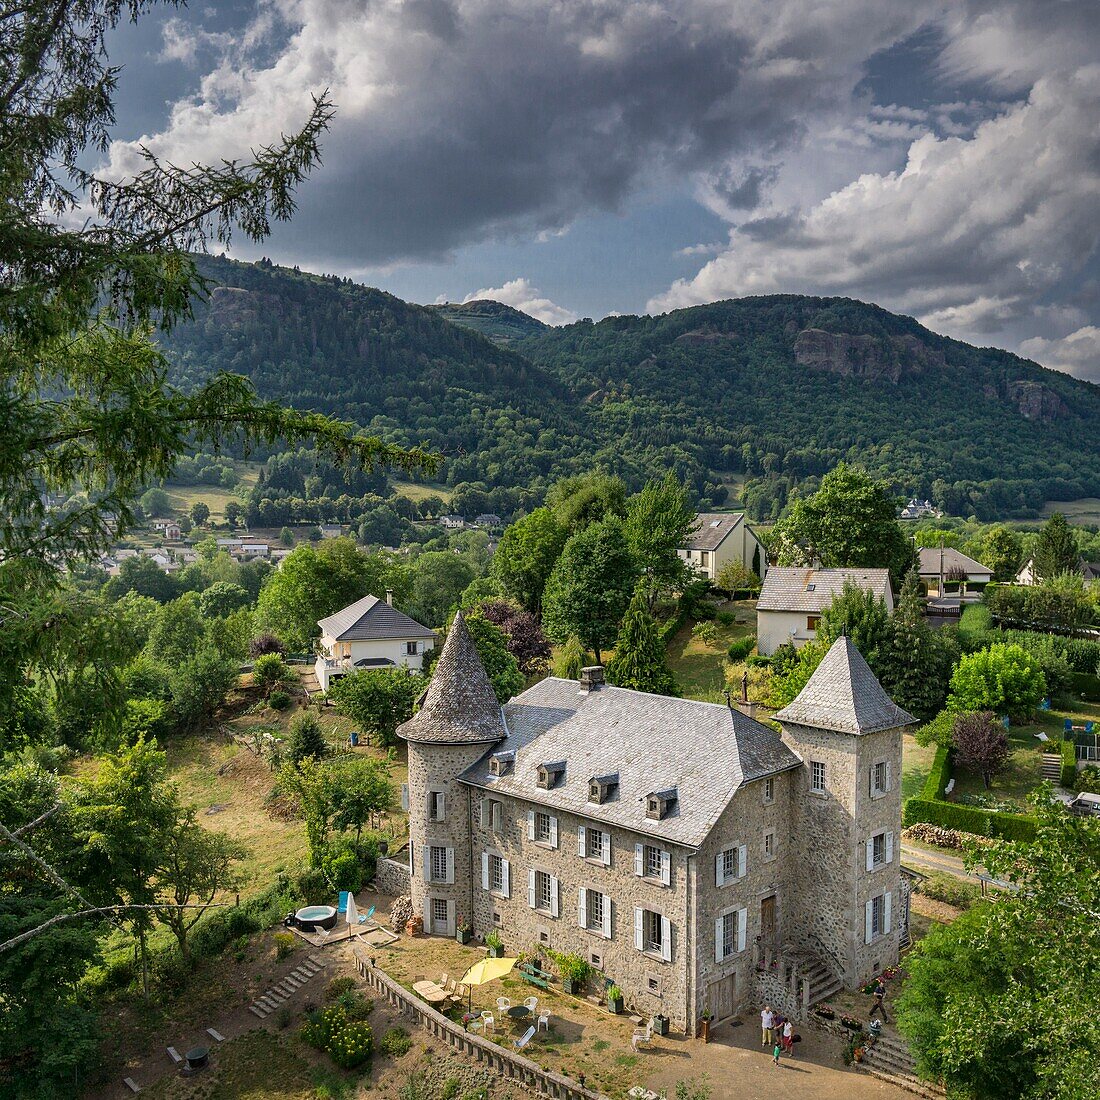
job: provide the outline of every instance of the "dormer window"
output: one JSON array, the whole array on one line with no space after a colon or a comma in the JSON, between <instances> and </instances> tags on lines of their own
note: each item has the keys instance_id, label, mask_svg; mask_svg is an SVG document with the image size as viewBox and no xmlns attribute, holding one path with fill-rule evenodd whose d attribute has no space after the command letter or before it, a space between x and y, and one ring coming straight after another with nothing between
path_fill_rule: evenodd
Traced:
<instances>
[{"instance_id":1,"label":"dormer window","mask_svg":"<svg viewBox=\"0 0 1100 1100\"><path fill-rule=\"evenodd\" d=\"M601 804L607 801L618 786L619 781L618 772L606 775L592 777L589 782L589 788L588 801L592 803Z\"/></svg>"},{"instance_id":2,"label":"dormer window","mask_svg":"<svg viewBox=\"0 0 1100 1100\"><path fill-rule=\"evenodd\" d=\"M490 757L489 764L489 770L491 775L496 776L502 776L508 774L511 770L514 764L514 752L503 752L494 754Z\"/></svg>"},{"instance_id":3,"label":"dormer window","mask_svg":"<svg viewBox=\"0 0 1100 1100\"><path fill-rule=\"evenodd\" d=\"M541 764L537 770L537 784L540 788L549 790L557 786L564 778L566 767L565 760Z\"/></svg>"},{"instance_id":4,"label":"dormer window","mask_svg":"<svg viewBox=\"0 0 1100 1100\"><path fill-rule=\"evenodd\" d=\"M668 816L678 799L677 788L670 788L648 794L646 802L646 817L653 820L661 820Z\"/></svg>"}]
</instances>

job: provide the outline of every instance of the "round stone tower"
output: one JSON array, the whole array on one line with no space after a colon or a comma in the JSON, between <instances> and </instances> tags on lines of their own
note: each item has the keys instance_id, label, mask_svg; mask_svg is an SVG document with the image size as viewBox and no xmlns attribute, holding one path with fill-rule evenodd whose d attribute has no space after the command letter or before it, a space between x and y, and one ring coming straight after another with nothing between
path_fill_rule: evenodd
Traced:
<instances>
[{"instance_id":1,"label":"round stone tower","mask_svg":"<svg viewBox=\"0 0 1100 1100\"><path fill-rule=\"evenodd\" d=\"M410 889L415 912L423 916L425 933L454 936L457 927L473 917L472 810L469 789L457 778L507 734L500 706L461 613L457 612L420 710L396 732L407 741L410 842Z\"/></svg>"}]
</instances>

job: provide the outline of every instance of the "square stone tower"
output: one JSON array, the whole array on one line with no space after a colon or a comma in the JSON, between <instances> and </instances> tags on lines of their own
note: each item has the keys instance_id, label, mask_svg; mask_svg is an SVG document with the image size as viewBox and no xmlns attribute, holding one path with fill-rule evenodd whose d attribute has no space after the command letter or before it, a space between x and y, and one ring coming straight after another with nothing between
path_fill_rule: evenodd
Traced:
<instances>
[{"instance_id":1,"label":"square stone tower","mask_svg":"<svg viewBox=\"0 0 1100 1100\"><path fill-rule=\"evenodd\" d=\"M775 716L782 725L782 740L805 761L791 788L791 848L795 858L795 909L793 938L798 946L822 958L848 989L898 961L899 923L904 908L900 870L902 731L917 720L892 702L850 639L842 637L835 642L797 698Z\"/></svg>"},{"instance_id":2,"label":"square stone tower","mask_svg":"<svg viewBox=\"0 0 1100 1100\"><path fill-rule=\"evenodd\" d=\"M456 778L507 735L500 705L460 611L454 619L420 710L396 731L408 744L408 779L410 847L410 890L415 912L422 916L426 933L453 936L461 923L472 921L472 827L469 789Z\"/></svg>"}]
</instances>

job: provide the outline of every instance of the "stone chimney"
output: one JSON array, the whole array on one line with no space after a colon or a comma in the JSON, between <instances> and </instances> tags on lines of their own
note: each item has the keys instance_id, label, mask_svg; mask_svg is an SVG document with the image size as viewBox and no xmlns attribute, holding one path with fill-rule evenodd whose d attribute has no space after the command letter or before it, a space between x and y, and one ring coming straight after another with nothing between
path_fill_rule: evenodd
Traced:
<instances>
[{"instance_id":1,"label":"stone chimney","mask_svg":"<svg viewBox=\"0 0 1100 1100\"><path fill-rule=\"evenodd\" d=\"M385 593L385 597L386 603L392 606L393 602L393 589L386 589Z\"/></svg>"},{"instance_id":2,"label":"stone chimney","mask_svg":"<svg viewBox=\"0 0 1100 1100\"><path fill-rule=\"evenodd\" d=\"M580 683L581 691L584 695L597 690L604 682L604 667L599 665L582 668L580 675Z\"/></svg>"}]
</instances>

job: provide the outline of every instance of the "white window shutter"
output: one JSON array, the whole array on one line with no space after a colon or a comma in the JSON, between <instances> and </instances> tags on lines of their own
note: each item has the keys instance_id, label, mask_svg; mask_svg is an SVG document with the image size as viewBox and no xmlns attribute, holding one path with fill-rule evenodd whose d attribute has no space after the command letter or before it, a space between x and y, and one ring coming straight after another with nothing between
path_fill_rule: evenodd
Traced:
<instances>
[{"instance_id":1,"label":"white window shutter","mask_svg":"<svg viewBox=\"0 0 1100 1100\"><path fill-rule=\"evenodd\" d=\"M888 831L886 834L885 845L885 860L887 864L893 863L893 851L894 835L892 831Z\"/></svg>"},{"instance_id":2,"label":"white window shutter","mask_svg":"<svg viewBox=\"0 0 1100 1100\"><path fill-rule=\"evenodd\" d=\"M479 800L479 823L481 828L485 829L489 827L490 820L489 801L486 797Z\"/></svg>"},{"instance_id":3,"label":"white window shutter","mask_svg":"<svg viewBox=\"0 0 1100 1100\"><path fill-rule=\"evenodd\" d=\"M869 872L873 870L874 862L874 840L873 837L867 840L865 845L866 853L866 870Z\"/></svg>"},{"instance_id":4,"label":"white window shutter","mask_svg":"<svg viewBox=\"0 0 1100 1100\"><path fill-rule=\"evenodd\" d=\"M413 843L410 837L408 848L408 868L410 879L414 876L414 856Z\"/></svg>"},{"instance_id":5,"label":"white window shutter","mask_svg":"<svg viewBox=\"0 0 1100 1100\"><path fill-rule=\"evenodd\" d=\"M527 834L529 840L535 840L535 813L532 809L527 812Z\"/></svg>"},{"instance_id":6,"label":"white window shutter","mask_svg":"<svg viewBox=\"0 0 1100 1100\"><path fill-rule=\"evenodd\" d=\"M871 943L874 934L873 925L873 900L867 900L865 907L865 943Z\"/></svg>"},{"instance_id":7,"label":"white window shutter","mask_svg":"<svg viewBox=\"0 0 1100 1100\"><path fill-rule=\"evenodd\" d=\"M555 876L550 876L550 896L551 916L555 918L559 917L559 897L560 893L559 886L559 881Z\"/></svg>"},{"instance_id":8,"label":"white window shutter","mask_svg":"<svg viewBox=\"0 0 1100 1100\"><path fill-rule=\"evenodd\" d=\"M644 845L636 842L634 850L634 868L636 877L644 875Z\"/></svg>"},{"instance_id":9,"label":"white window shutter","mask_svg":"<svg viewBox=\"0 0 1100 1100\"><path fill-rule=\"evenodd\" d=\"M528 904L531 909L535 909L535 881L536 873L534 869L529 869L528 876Z\"/></svg>"},{"instance_id":10,"label":"white window shutter","mask_svg":"<svg viewBox=\"0 0 1100 1100\"><path fill-rule=\"evenodd\" d=\"M715 858L715 886L720 887L725 886L724 865L724 860L723 853L719 852Z\"/></svg>"},{"instance_id":11,"label":"white window shutter","mask_svg":"<svg viewBox=\"0 0 1100 1100\"><path fill-rule=\"evenodd\" d=\"M432 820L433 800L434 792L432 790L428 790L425 795L425 815L428 820Z\"/></svg>"},{"instance_id":12,"label":"white window shutter","mask_svg":"<svg viewBox=\"0 0 1100 1100\"><path fill-rule=\"evenodd\" d=\"M869 770L869 783L868 787L869 795L873 796L875 792L874 781L875 768L873 764Z\"/></svg>"},{"instance_id":13,"label":"white window shutter","mask_svg":"<svg viewBox=\"0 0 1100 1100\"><path fill-rule=\"evenodd\" d=\"M499 832L503 830L503 804L499 802L494 802L490 804L491 816L490 826L494 831Z\"/></svg>"},{"instance_id":14,"label":"white window shutter","mask_svg":"<svg viewBox=\"0 0 1100 1100\"><path fill-rule=\"evenodd\" d=\"M604 938L610 940L612 937L612 913L613 903L610 896L604 894L603 899L603 905L602 934Z\"/></svg>"},{"instance_id":15,"label":"white window shutter","mask_svg":"<svg viewBox=\"0 0 1100 1100\"><path fill-rule=\"evenodd\" d=\"M446 855L446 881L449 885L454 883L454 847L449 847L445 849Z\"/></svg>"},{"instance_id":16,"label":"white window shutter","mask_svg":"<svg viewBox=\"0 0 1100 1100\"><path fill-rule=\"evenodd\" d=\"M602 862L604 866L611 866L611 834L608 830L603 833Z\"/></svg>"},{"instance_id":17,"label":"white window shutter","mask_svg":"<svg viewBox=\"0 0 1100 1100\"><path fill-rule=\"evenodd\" d=\"M423 877L426 882L431 881L431 849L429 845L425 845L423 849Z\"/></svg>"},{"instance_id":18,"label":"white window shutter","mask_svg":"<svg viewBox=\"0 0 1100 1100\"><path fill-rule=\"evenodd\" d=\"M587 912L587 889L583 887L579 888L578 903L578 919L579 927L586 928Z\"/></svg>"},{"instance_id":19,"label":"white window shutter","mask_svg":"<svg viewBox=\"0 0 1100 1100\"><path fill-rule=\"evenodd\" d=\"M737 951L740 952L745 951L747 931L747 909L743 908L738 911Z\"/></svg>"},{"instance_id":20,"label":"white window shutter","mask_svg":"<svg viewBox=\"0 0 1100 1100\"><path fill-rule=\"evenodd\" d=\"M438 792L438 811L439 815L438 820L442 821L446 820L446 797L445 792Z\"/></svg>"},{"instance_id":21,"label":"white window shutter","mask_svg":"<svg viewBox=\"0 0 1100 1100\"><path fill-rule=\"evenodd\" d=\"M550 816L549 820L550 826L550 846L556 849L558 846L558 818L555 816Z\"/></svg>"},{"instance_id":22,"label":"white window shutter","mask_svg":"<svg viewBox=\"0 0 1100 1100\"><path fill-rule=\"evenodd\" d=\"M671 882L671 861L670 854L667 850L662 850L661 855L661 880L664 885L668 886Z\"/></svg>"},{"instance_id":23,"label":"white window shutter","mask_svg":"<svg viewBox=\"0 0 1100 1100\"><path fill-rule=\"evenodd\" d=\"M891 892L886 892L884 896L884 919L883 928L884 934L889 934L891 930L891 906L892 896Z\"/></svg>"},{"instance_id":24,"label":"white window shutter","mask_svg":"<svg viewBox=\"0 0 1100 1100\"><path fill-rule=\"evenodd\" d=\"M738 862L739 878L744 877L747 873L747 845L740 845L738 853Z\"/></svg>"},{"instance_id":25,"label":"white window shutter","mask_svg":"<svg viewBox=\"0 0 1100 1100\"><path fill-rule=\"evenodd\" d=\"M401 789L401 809L407 813L409 809L409 791L408 784L402 784Z\"/></svg>"},{"instance_id":26,"label":"white window shutter","mask_svg":"<svg viewBox=\"0 0 1100 1100\"><path fill-rule=\"evenodd\" d=\"M891 764L887 761L885 771L885 787L886 791L890 791L892 787Z\"/></svg>"},{"instance_id":27,"label":"white window shutter","mask_svg":"<svg viewBox=\"0 0 1100 1100\"><path fill-rule=\"evenodd\" d=\"M483 850L482 857L482 888L488 891L490 887L489 868L489 853Z\"/></svg>"},{"instance_id":28,"label":"white window shutter","mask_svg":"<svg viewBox=\"0 0 1100 1100\"><path fill-rule=\"evenodd\" d=\"M635 945L636 949L640 951L644 950L643 931L644 911L639 908L634 908L634 931Z\"/></svg>"},{"instance_id":29,"label":"white window shutter","mask_svg":"<svg viewBox=\"0 0 1100 1100\"><path fill-rule=\"evenodd\" d=\"M725 917L721 916L715 920L715 962L722 962L724 957L724 951L723 947L724 941L724 925Z\"/></svg>"},{"instance_id":30,"label":"white window shutter","mask_svg":"<svg viewBox=\"0 0 1100 1100\"><path fill-rule=\"evenodd\" d=\"M577 830L577 839L578 855L582 857L586 856L586 826L580 825Z\"/></svg>"},{"instance_id":31,"label":"white window shutter","mask_svg":"<svg viewBox=\"0 0 1100 1100\"><path fill-rule=\"evenodd\" d=\"M661 956L662 960L666 962L671 961L671 923L667 917L661 916L661 923L662 933Z\"/></svg>"},{"instance_id":32,"label":"white window shutter","mask_svg":"<svg viewBox=\"0 0 1100 1100\"><path fill-rule=\"evenodd\" d=\"M425 931L429 934L433 934L432 921L432 898L426 897L424 903L424 907L423 922Z\"/></svg>"},{"instance_id":33,"label":"white window shutter","mask_svg":"<svg viewBox=\"0 0 1100 1100\"><path fill-rule=\"evenodd\" d=\"M502 892L505 898L510 898L510 862L507 860L502 860Z\"/></svg>"},{"instance_id":34,"label":"white window shutter","mask_svg":"<svg viewBox=\"0 0 1100 1100\"><path fill-rule=\"evenodd\" d=\"M456 901L452 900L447 900L447 925L446 934L453 936L456 932L455 925Z\"/></svg>"}]
</instances>

